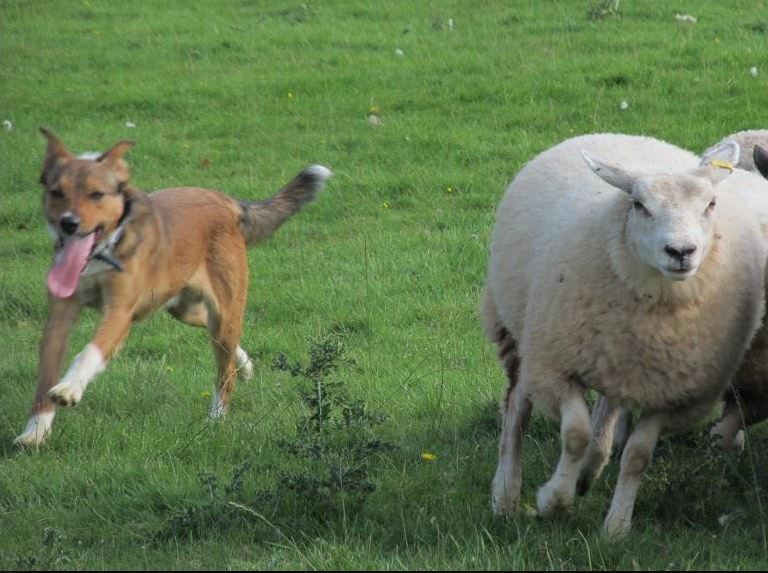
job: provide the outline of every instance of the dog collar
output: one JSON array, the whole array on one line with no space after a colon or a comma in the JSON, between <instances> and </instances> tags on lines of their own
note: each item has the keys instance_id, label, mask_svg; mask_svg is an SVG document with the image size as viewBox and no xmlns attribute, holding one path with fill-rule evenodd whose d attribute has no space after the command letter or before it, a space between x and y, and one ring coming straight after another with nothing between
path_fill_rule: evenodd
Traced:
<instances>
[{"instance_id":1,"label":"dog collar","mask_svg":"<svg viewBox=\"0 0 768 573\"><path fill-rule=\"evenodd\" d=\"M123 272L124 268L115 255L114 250L123 238L125 228L129 219L132 203L130 200L126 199L123 213L118 221L117 227L102 244L103 246L95 250L91 257L91 261L86 266L81 275L88 275L107 270L111 268L119 272ZM100 265L92 264L93 263L102 263L108 265L109 268L104 268Z\"/></svg>"}]
</instances>

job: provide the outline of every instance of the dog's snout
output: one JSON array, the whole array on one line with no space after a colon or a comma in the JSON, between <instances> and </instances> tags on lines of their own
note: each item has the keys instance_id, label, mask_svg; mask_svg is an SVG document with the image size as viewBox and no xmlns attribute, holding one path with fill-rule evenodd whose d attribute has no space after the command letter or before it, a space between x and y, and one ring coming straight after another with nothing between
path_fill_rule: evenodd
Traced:
<instances>
[{"instance_id":1,"label":"dog's snout","mask_svg":"<svg viewBox=\"0 0 768 573\"><path fill-rule=\"evenodd\" d=\"M79 227L80 221L79 217L72 213L68 213L61 217L60 221L60 225L62 229L66 234L71 235L75 233Z\"/></svg>"}]
</instances>

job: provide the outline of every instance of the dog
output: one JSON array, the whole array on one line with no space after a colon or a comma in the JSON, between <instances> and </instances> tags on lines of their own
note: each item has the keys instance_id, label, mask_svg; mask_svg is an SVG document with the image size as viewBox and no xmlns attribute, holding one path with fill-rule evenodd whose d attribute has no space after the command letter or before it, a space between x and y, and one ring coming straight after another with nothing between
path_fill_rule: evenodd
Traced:
<instances>
[{"instance_id":1,"label":"dog","mask_svg":"<svg viewBox=\"0 0 768 573\"><path fill-rule=\"evenodd\" d=\"M134 187L124 155L135 143L123 140L96 157L75 157L50 129L40 128L48 142L41 177L46 224L54 240L54 260L47 276L49 315L41 340L37 389L29 422L14 442L21 446L39 446L49 436L57 406L74 406L80 401L87 386L105 367L128 335L132 324L164 306L176 319L193 326L208 327L218 368L210 416L217 419L226 413L237 374L248 378L254 365L240 345L248 282L246 247L268 238L287 219L315 197L332 173L320 164L307 167L274 196L258 202L239 201L217 191L191 187L165 189L147 194ZM64 376L59 380L68 345L69 335L84 305L100 310L104 316L92 340L74 359Z\"/></svg>"}]
</instances>

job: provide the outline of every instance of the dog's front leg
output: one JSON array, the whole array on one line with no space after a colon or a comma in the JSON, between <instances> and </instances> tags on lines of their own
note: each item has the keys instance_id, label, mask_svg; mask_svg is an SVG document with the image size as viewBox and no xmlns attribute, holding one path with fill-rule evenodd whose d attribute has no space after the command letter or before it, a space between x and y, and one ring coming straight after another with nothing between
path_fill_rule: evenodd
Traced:
<instances>
[{"instance_id":1,"label":"dog's front leg","mask_svg":"<svg viewBox=\"0 0 768 573\"><path fill-rule=\"evenodd\" d=\"M61 299L50 296L49 301L49 317L43 332L39 353L38 385L30 418L23 432L14 440L17 445L28 447L40 445L50 430L55 414L56 407L48 397L48 392L60 376L71 330L79 315L80 305L76 298Z\"/></svg>"},{"instance_id":2,"label":"dog's front leg","mask_svg":"<svg viewBox=\"0 0 768 573\"><path fill-rule=\"evenodd\" d=\"M80 401L86 388L97 375L105 369L108 360L112 357L128 334L133 318L133 306L117 305L108 305L105 312L104 318L91 342L76 356L67 372L58 384L48 391L48 396L54 403L64 406L74 406Z\"/></svg>"}]
</instances>

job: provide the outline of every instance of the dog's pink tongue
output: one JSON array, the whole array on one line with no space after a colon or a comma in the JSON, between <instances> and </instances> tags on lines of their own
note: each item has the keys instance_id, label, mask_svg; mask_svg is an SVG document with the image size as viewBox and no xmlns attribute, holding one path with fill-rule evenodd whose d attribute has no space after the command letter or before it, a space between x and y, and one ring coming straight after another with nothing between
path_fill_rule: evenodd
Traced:
<instances>
[{"instance_id":1,"label":"dog's pink tongue","mask_svg":"<svg viewBox=\"0 0 768 573\"><path fill-rule=\"evenodd\" d=\"M62 251L58 256L48 274L47 281L49 290L54 297L61 298L67 298L72 296L76 290L80 274L86 265L95 240L95 232L83 237L72 236L67 238Z\"/></svg>"}]
</instances>

